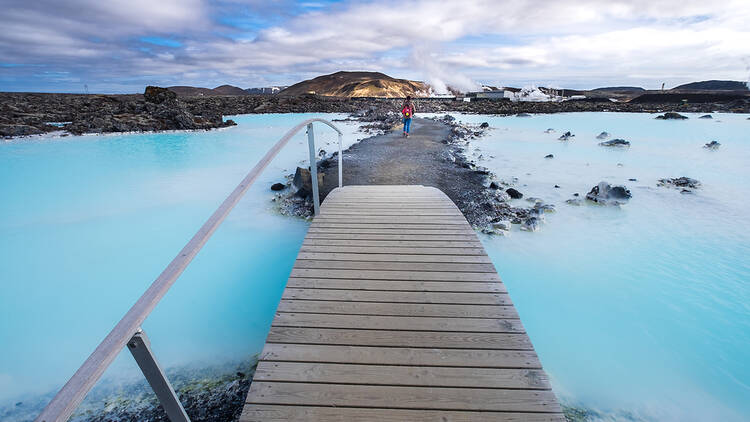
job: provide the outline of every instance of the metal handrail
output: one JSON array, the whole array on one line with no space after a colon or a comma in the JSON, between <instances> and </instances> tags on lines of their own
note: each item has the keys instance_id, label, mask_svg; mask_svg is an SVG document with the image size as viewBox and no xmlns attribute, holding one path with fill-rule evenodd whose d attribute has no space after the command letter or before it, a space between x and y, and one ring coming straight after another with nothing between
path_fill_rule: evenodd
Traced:
<instances>
[{"instance_id":1,"label":"metal handrail","mask_svg":"<svg viewBox=\"0 0 750 422\"><path fill-rule=\"evenodd\" d=\"M38 416L35 422L66 422L85 397L123 348L128 345L132 350L145 343L145 354L131 350L148 381L161 401L171 393L172 399L176 401L176 396L147 345L148 341L140 327L159 302L254 182L271 161L297 132L307 126L315 215L319 213L319 196L313 126L313 122L319 122L327 125L338 133L339 152L338 157L338 183L342 187L342 132L328 120L313 118L300 123L286 133L250 171L150 286L128 311ZM178 409L168 414L169 418L174 422L188 419L177 400ZM156 391L159 385L169 390ZM154 370L145 370L144 365L149 368Z\"/></svg>"}]
</instances>

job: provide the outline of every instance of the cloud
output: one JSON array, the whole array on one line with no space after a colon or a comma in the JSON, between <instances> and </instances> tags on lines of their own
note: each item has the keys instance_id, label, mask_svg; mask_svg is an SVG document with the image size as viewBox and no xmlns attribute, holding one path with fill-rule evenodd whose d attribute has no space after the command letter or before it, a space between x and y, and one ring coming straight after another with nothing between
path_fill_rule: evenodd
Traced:
<instances>
[{"instance_id":1,"label":"cloud","mask_svg":"<svg viewBox=\"0 0 750 422\"><path fill-rule=\"evenodd\" d=\"M380 70L402 77L424 78L468 85L477 80L489 83L514 83L525 80L550 81L562 85L597 81L649 83L667 78L679 82L702 78L746 78L746 65L741 58L750 56L749 30L750 10L745 1L728 0L720 3L689 0L644 1L544 0L489 1L467 0L460 2L412 1L407 8L401 1L297 4L285 1L201 0L118 0L26 1L10 0L3 6L0 56L5 63L44 66L48 72L69 72L73 79L87 82L94 91L116 86L128 91L140 91L145 83L218 85L227 82L244 86L266 83L287 83L322 72L346 69ZM0 89L26 89L29 84L45 89L72 86L46 80L38 68L0 66Z\"/></svg>"}]
</instances>

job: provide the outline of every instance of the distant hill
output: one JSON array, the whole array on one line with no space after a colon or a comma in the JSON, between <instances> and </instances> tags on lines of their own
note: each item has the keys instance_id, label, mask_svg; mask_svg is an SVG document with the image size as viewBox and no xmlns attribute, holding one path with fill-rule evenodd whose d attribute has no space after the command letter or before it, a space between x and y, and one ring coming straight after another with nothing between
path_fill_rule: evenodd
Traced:
<instances>
[{"instance_id":1,"label":"distant hill","mask_svg":"<svg viewBox=\"0 0 750 422\"><path fill-rule=\"evenodd\" d=\"M404 97L408 95L415 96L427 96L429 88L424 82L393 78L380 72L353 72L341 71L331 74L321 76L295 84L281 91L278 95L297 96L310 93L326 96L353 97Z\"/></svg>"},{"instance_id":2,"label":"distant hill","mask_svg":"<svg viewBox=\"0 0 750 422\"><path fill-rule=\"evenodd\" d=\"M229 85L223 85L218 87L217 87L212 90L219 95L247 95L248 93L243 89L235 86Z\"/></svg>"},{"instance_id":3,"label":"distant hill","mask_svg":"<svg viewBox=\"0 0 750 422\"><path fill-rule=\"evenodd\" d=\"M618 92L641 92L645 91L645 89L641 87L623 86L620 86L616 87L606 87L596 88L590 91Z\"/></svg>"},{"instance_id":4,"label":"distant hill","mask_svg":"<svg viewBox=\"0 0 750 422\"><path fill-rule=\"evenodd\" d=\"M173 86L166 88L174 92L179 96L191 96L216 95L212 89L188 86Z\"/></svg>"},{"instance_id":5,"label":"distant hill","mask_svg":"<svg viewBox=\"0 0 750 422\"><path fill-rule=\"evenodd\" d=\"M708 81L694 82L675 87L674 90L702 90L725 91L737 90L742 91L748 90L748 86L745 82L733 81L710 80Z\"/></svg>"},{"instance_id":6,"label":"distant hill","mask_svg":"<svg viewBox=\"0 0 750 422\"><path fill-rule=\"evenodd\" d=\"M176 86L168 87L169 90L174 92L179 96L209 96L232 95L248 95L248 92L238 87L230 85L223 85L212 89L208 88L185 86Z\"/></svg>"}]
</instances>

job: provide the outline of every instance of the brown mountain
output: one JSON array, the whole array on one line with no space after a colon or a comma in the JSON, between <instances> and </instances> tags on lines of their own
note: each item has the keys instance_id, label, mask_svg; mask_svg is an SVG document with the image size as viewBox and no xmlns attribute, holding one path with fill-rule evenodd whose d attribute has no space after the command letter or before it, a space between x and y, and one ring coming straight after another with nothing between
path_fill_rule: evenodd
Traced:
<instances>
[{"instance_id":1,"label":"brown mountain","mask_svg":"<svg viewBox=\"0 0 750 422\"><path fill-rule=\"evenodd\" d=\"M280 92L279 95L296 96L312 93L325 96L352 97L384 97L427 96L428 86L422 82L394 78L379 72L355 72L342 71L331 74L320 76L312 79L303 81L289 87Z\"/></svg>"},{"instance_id":2,"label":"brown mountain","mask_svg":"<svg viewBox=\"0 0 750 422\"><path fill-rule=\"evenodd\" d=\"M174 92L179 96L209 96L232 95L249 95L246 91L238 87L230 85L223 85L212 89L199 87L185 86L176 86L168 87L169 90Z\"/></svg>"},{"instance_id":3,"label":"brown mountain","mask_svg":"<svg viewBox=\"0 0 750 422\"><path fill-rule=\"evenodd\" d=\"M243 89L235 86L229 85L223 85L213 89L213 91L219 95L248 95L248 93Z\"/></svg>"}]
</instances>

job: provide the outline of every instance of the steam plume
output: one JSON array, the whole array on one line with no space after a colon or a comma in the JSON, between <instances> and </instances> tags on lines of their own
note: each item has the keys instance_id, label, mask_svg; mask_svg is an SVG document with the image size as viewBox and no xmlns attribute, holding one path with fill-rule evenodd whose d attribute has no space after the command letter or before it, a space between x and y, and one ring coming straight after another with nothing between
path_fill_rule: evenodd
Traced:
<instances>
[{"instance_id":1,"label":"steam plume","mask_svg":"<svg viewBox=\"0 0 750 422\"><path fill-rule=\"evenodd\" d=\"M449 88L464 92L480 90L481 86L469 78L453 68L449 68L436 60L434 50L425 45L413 47L410 59L413 66L421 70L424 76L425 82L429 84L432 89L432 94L450 94Z\"/></svg>"}]
</instances>

